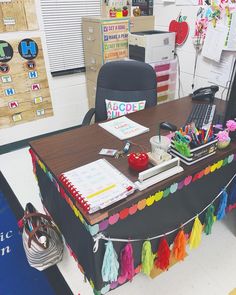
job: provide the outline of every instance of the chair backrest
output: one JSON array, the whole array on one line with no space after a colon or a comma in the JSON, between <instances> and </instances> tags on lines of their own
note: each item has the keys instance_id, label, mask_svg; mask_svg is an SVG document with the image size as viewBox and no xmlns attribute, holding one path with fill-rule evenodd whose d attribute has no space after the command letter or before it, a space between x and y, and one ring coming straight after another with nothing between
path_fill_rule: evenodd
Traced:
<instances>
[{"instance_id":1,"label":"chair backrest","mask_svg":"<svg viewBox=\"0 0 236 295\"><path fill-rule=\"evenodd\" d=\"M102 66L98 75L95 105L95 122L105 121L107 118L105 99L116 101L127 102L133 102L142 100L146 100L146 104L145 107L155 106L157 103L157 86L156 75L154 69L150 65L143 62L130 60L126 61L114 61L106 63Z\"/></svg>"}]
</instances>

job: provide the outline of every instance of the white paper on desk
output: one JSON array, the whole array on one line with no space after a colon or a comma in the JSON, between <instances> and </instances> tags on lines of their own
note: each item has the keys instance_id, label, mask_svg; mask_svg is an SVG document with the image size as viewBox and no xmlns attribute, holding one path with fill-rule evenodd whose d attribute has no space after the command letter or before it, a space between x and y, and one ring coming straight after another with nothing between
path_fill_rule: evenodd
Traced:
<instances>
[{"instance_id":1,"label":"white paper on desk","mask_svg":"<svg viewBox=\"0 0 236 295\"><path fill-rule=\"evenodd\" d=\"M208 82L211 82L220 86L225 87L229 86L229 83L233 66L234 62L234 56L229 52L224 51L221 56L220 63L217 63L213 61L211 62L208 78L209 76Z\"/></svg>"},{"instance_id":2,"label":"white paper on desk","mask_svg":"<svg viewBox=\"0 0 236 295\"><path fill-rule=\"evenodd\" d=\"M214 28L212 24L213 23L209 23L207 30L206 37L203 47L202 51L202 55L207 58L208 58L217 62L220 62L221 54L223 50L228 30L227 26L226 26L222 24L218 25Z\"/></svg>"},{"instance_id":3,"label":"white paper on desk","mask_svg":"<svg viewBox=\"0 0 236 295\"><path fill-rule=\"evenodd\" d=\"M224 49L227 50L232 51L236 51L236 12L234 12L233 14L232 12L231 21L230 27L229 29L227 38L228 40L227 39L227 44Z\"/></svg>"}]
</instances>

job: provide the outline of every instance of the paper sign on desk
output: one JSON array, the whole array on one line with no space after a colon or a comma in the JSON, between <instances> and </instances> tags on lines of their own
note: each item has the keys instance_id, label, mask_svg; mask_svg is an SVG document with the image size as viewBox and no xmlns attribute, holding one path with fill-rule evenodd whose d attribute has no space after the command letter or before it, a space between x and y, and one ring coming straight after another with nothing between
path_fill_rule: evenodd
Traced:
<instances>
[{"instance_id":1,"label":"paper sign on desk","mask_svg":"<svg viewBox=\"0 0 236 295\"><path fill-rule=\"evenodd\" d=\"M137 123L131 120L124 116L122 116L122 117L102 123L98 125L103 128L107 131L115 136L121 140L124 140L141 134L145 133L149 131L149 128L148 128Z\"/></svg>"}]
</instances>

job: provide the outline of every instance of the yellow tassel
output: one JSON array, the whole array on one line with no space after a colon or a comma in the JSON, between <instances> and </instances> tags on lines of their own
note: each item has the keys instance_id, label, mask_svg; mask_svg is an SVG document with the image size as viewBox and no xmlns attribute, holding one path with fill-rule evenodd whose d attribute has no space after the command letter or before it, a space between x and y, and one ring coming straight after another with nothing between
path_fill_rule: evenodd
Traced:
<instances>
[{"instance_id":1,"label":"yellow tassel","mask_svg":"<svg viewBox=\"0 0 236 295\"><path fill-rule=\"evenodd\" d=\"M203 228L203 227L198 217L198 215L195 219L191 233L189 240L190 249L196 248L200 245L201 241L201 236Z\"/></svg>"}]
</instances>

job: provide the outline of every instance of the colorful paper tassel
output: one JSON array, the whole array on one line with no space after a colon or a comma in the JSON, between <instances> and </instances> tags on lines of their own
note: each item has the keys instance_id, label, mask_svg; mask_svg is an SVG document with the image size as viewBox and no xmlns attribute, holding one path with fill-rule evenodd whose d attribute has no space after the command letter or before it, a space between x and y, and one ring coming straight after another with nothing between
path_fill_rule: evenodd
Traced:
<instances>
[{"instance_id":1,"label":"colorful paper tassel","mask_svg":"<svg viewBox=\"0 0 236 295\"><path fill-rule=\"evenodd\" d=\"M151 271L153 267L155 255L152 252L151 244L150 241L146 241L143 243L142 250L142 257L141 255L142 263L142 272L147 275L149 276Z\"/></svg>"},{"instance_id":2,"label":"colorful paper tassel","mask_svg":"<svg viewBox=\"0 0 236 295\"><path fill-rule=\"evenodd\" d=\"M179 260L184 260L184 259L186 255L186 237L183 229L181 229L178 233L176 237L175 238L173 248L173 254L176 260L181 261Z\"/></svg>"},{"instance_id":3,"label":"colorful paper tassel","mask_svg":"<svg viewBox=\"0 0 236 295\"><path fill-rule=\"evenodd\" d=\"M133 248L131 243L128 243L121 252L120 256L120 260L121 276L125 276L128 280L132 280L135 273L134 268L134 267Z\"/></svg>"},{"instance_id":4,"label":"colorful paper tassel","mask_svg":"<svg viewBox=\"0 0 236 295\"><path fill-rule=\"evenodd\" d=\"M195 219L191 233L189 240L190 249L196 248L200 245L201 241L201 236L203 227L198 217L198 215Z\"/></svg>"},{"instance_id":5,"label":"colorful paper tassel","mask_svg":"<svg viewBox=\"0 0 236 295\"><path fill-rule=\"evenodd\" d=\"M215 209L214 205L211 205L207 210L205 217L204 230L205 234L207 235L211 234L212 228L214 221L214 213Z\"/></svg>"},{"instance_id":6,"label":"colorful paper tassel","mask_svg":"<svg viewBox=\"0 0 236 295\"><path fill-rule=\"evenodd\" d=\"M170 249L167 240L164 238L163 238L160 243L159 247L158 248L157 254L157 258L155 262L155 265L156 267L162 269L160 270L165 270L167 269L169 265L170 255Z\"/></svg>"},{"instance_id":7,"label":"colorful paper tassel","mask_svg":"<svg viewBox=\"0 0 236 295\"><path fill-rule=\"evenodd\" d=\"M222 190L224 191L222 192L220 202L217 213L217 220L221 220L225 217L226 211L227 202L228 196L228 192L227 194L226 190Z\"/></svg>"},{"instance_id":8,"label":"colorful paper tassel","mask_svg":"<svg viewBox=\"0 0 236 295\"><path fill-rule=\"evenodd\" d=\"M112 282L117 281L119 267L119 263L117 259L117 254L114 249L113 246L113 244L111 240L109 240L106 244L106 250L104 256L102 268L102 277L104 282Z\"/></svg>"}]
</instances>

